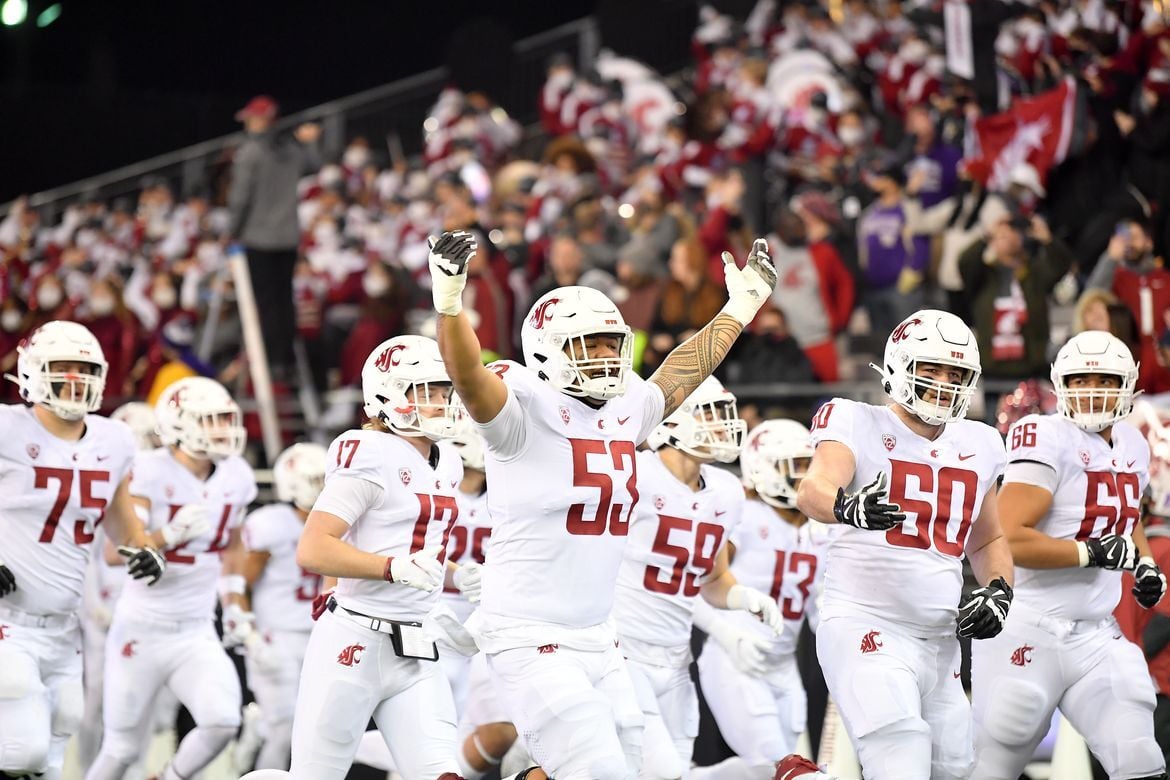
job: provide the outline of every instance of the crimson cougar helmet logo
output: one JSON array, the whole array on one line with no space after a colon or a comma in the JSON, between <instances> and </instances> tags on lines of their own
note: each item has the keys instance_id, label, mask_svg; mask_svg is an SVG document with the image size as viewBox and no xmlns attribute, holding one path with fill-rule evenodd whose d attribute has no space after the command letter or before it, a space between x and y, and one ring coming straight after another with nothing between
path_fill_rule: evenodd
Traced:
<instances>
[{"instance_id":1,"label":"crimson cougar helmet logo","mask_svg":"<svg viewBox=\"0 0 1170 780\"><path fill-rule=\"evenodd\" d=\"M393 366L398 366L401 360L400 352L406 348L406 345L398 344L386 349L378 358L374 365L381 371L386 372Z\"/></svg>"},{"instance_id":2,"label":"crimson cougar helmet logo","mask_svg":"<svg viewBox=\"0 0 1170 780\"><path fill-rule=\"evenodd\" d=\"M909 328L915 325L921 325L922 321L918 318L914 318L906 321L897 326L891 335L891 341L896 344L908 337L908 332Z\"/></svg>"},{"instance_id":3,"label":"crimson cougar helmet logo","mask_svg":"<svg viewBox=\"0 0 1170 780\"><path fill-rule=\"evenodd\" d=\"M540 329L548 320L552 318L552 307L559 302L560 298L550 298L539 305L532 313L530 320L531 325L535 329Z\"/></svg>"}]
</instances>

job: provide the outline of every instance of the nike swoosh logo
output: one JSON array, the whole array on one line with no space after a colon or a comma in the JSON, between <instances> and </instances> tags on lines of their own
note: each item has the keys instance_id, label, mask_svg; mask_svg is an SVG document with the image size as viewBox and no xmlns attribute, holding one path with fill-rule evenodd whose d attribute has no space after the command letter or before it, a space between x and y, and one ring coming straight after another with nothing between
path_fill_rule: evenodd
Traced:
<instances>
[{"instance_id":1,"label":"nike swoosh logo","mask_svg":"<svg viewBox=\"0 0 1170 780\"><path fill-rule=\"evenodd\" d=\"M961 677L961 673L957 671L952 673L954 674L953 675L954 679L960 679Z\"/></svg>"},{"instance_id":2,"label":"nike swoosh logo","mask_svg":"<svg viewBox=\"0 0 1170 780\"><path fill-rule=\"evenodd\" d=\"M720 511L716 510L713 514L717 517L723 516L722 515L726 514L726 511Z\"/></svg>"},{"instance_id":3,"label":"nike swoosh logo","mask_svg":"<svg viewBox=\"0 0 1170 780\"><path fill-rule=\"evenodd\" d=\"M97 458L96 458L98 462L102 462L108 459L110 457L107 455L105 456L97 456Z\"/></svg>"},{"instance_id":4,"label":"nike swoosh logo","mask_svg":"<svg viewBox=\"0 0 1170 780\"><path fill-rule=\"evenodd\" d=\"M1132 468L1133 466L1136 462L1136 460L1132 460L1127 462L1127 468Z\"/></svg>"},{"instance_id":5,"label":"nike swoosh logo","mask_svg":"<svg viewBox=\"0 0 1170 780\"><path fill-rule=\"evenodd\" d=\"M965 461L975 456L975 453L965 455L961 454L960 453L958 457L960 461Z\"/></svg>"},{"instance_id":6,"label":"nike swoosh logo","mask_svg":"<svg viewBox=\"0 0 1170 780\"><path fill-rule=\"evenodd\" d=\"M624 418L619 418L617 419L619 426L624 424L631 418L628 416Z\"/></svg>"}]
</instances>

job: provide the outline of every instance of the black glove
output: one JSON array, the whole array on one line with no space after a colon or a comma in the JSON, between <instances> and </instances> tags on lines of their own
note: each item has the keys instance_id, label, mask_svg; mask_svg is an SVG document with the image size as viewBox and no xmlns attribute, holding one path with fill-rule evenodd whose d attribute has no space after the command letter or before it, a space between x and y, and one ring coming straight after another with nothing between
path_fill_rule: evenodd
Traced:
<instances>
[{"instance_id":1,"label":"black glove","mask_svg":"<svg viewBox=\"0 0 1170 780\"><path fill-rule=\"evenodd\" d=\"M958 636L979 639L986 639L994 637L1002 631L1013 596L1013 590L1003 577L999 577L986 585L973 591L965 602L959 607Z\"/></svg>"},{"instance_id":2,"label":"black glove","mask_svg":"<svg viewBox=\"0 0 1170 780\"><path fill-rule=\"evenodd\" d=\"M838 522L862 529L884 531L901 524L906 517L898 505L883 500L886 496L886 475L881 471L873 481L854 494L846 494L843 488L839 488L833 509L835 518Z\"/></svg>"},{"instance_id":3,"label":"black glove","mask_svg":"<svg viewBox=\"0 0 1170 780\"><path fill-rule=\"evenodd\" d=\"M17 588L15 576L7 566L0 564L0 598L14 592Z\"/></svg>"},{"instance_id":4,"label":"black glove","mask_svg":"<svg viewBox=\"0 0 1170 780\"><path fill-rule=\"evenodd\" d=\"M477 249L477 242L471 233L464 231L456 231L442 233L438 239L430 238L430 252L431 260L438 269L448 276L453 276L465 274L470 259Z\"/></svg>"},{"instance_id":5,"label":"black glove","mask_svg":"<svg viewBox=\"0 0 1170 780\"><path fill-rule=\"evenodd\" d=\"M1090 539L1084 542L1088 555L1087 567L1096 567L1113 570L1133 570L1137 564L1137 550L1131 538L1127 536L1113 535L1108 535L1097 539Z\"/></svg>"},{"instance_id":6,"label":"black glove","mask_svg":"<svg viewBox=\"0 0 1170 780\"><path fill-rule=\"evenodd\" d=\"M166 568L166 560L160 552L151 547L136 548L123 546L117 548L118 553L127 558L127 565L130 576L135 579L151 578L147 585L153 585L159 580Z\"/></svg>"},{"instance_id":7,"label":"black glove","mask_svg":"<svg viewBox=\"0 0 1170 780\"><path fill-rule=\"evenodd\" d=\"M1135 583L1132 592L1139 604L1144 608L1149 609L1154 607L1165 594L1167 587L1167 580L1153 559L1148 557L1143 557L1139 562L1134 573ZM0 573L6 570L0 565Z\"/></svg>"}]
</instances>

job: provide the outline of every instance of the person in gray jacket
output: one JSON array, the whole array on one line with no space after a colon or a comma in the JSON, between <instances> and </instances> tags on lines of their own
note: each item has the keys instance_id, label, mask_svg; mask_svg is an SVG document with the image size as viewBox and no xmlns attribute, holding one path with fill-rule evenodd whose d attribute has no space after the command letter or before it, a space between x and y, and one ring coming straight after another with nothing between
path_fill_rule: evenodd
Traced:
<instances>
[{"instance_id":1,"label":"person in gray jacket","mask_svg":"<svg viewBox=\"0 0 1170 780\"><path fill-rule=\"evenodd\" d=\"M300 178L320 167L321 158L317 145L321 130L317 124L301 124L291 136L275 133L272 128L279 110L276 102L269 96L256 96L234 118L244 123L247 136L235 153L228 203L231 218L231 237L245 248L268 360L275 379L287 379L294 361L291 335L297 332L292 283L300 236L297 212L297 185Z\"/></svg>"}]
</instances>

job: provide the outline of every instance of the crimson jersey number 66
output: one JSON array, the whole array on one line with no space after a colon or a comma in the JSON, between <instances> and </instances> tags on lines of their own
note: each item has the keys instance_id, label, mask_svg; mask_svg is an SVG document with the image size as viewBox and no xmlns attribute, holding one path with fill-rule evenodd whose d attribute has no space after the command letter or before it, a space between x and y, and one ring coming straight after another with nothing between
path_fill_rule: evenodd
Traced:
<instances>
[{"instance_id":1,"label":"crimson jersey number 66","mask_svg":"<svg viewBox=\"0 0 1170 780\"><path fill-rule=\"evenodd\" d=\"M637 502L635 447L634 442L617 440L609 441L569 438L573 459L573 486L599 489L597 508L592 518L585 518L587 505L583 502L569 506L566 524L568 532L575 535L603 535L607 529L614 536L628 535L630 517ZM629 476L625 486L630 502L623 521L622 512L625 504L612 501L614 489L612 473L625 473L627 460ZM589 461L591 456L607 456L609 460L599 471L591 471Z\"/></svg>"},{"instance_id":2,"label":"crimson jersey number 66","mask_svg":"<svg viewBox=\"0 0 1170 780\"><path fill-rule=\"evenodd\" d=\"M888 529L886 538L891 545L916 549L927 549L932 546L941 553L955 557L962 557L973 517L979 475L972 471L953 467L943 467L936 473L932 467L926 464L891 459L891 474L889 500L899 506L908 515L912 512L917 518L912 534L905 531L905 524ZM959 526L952 541L948 536L948 526L952 518L952 500L956 484L961 486L963 494ZM914 477L918 492L931 497L933 501L907 497L909 477Z\"/></svg>"}]
</instances>

